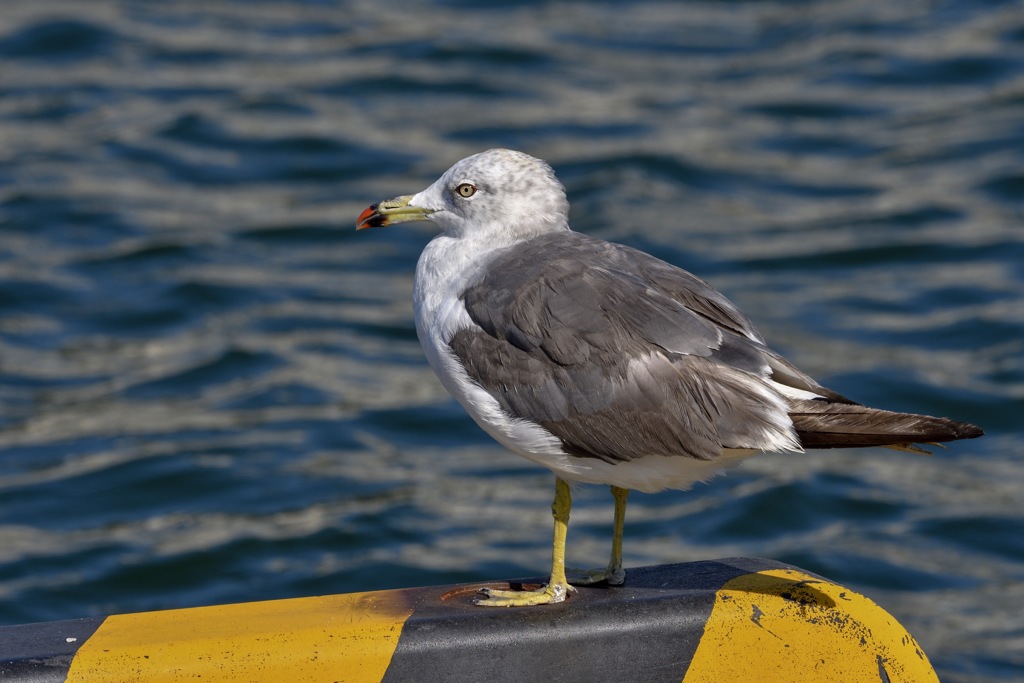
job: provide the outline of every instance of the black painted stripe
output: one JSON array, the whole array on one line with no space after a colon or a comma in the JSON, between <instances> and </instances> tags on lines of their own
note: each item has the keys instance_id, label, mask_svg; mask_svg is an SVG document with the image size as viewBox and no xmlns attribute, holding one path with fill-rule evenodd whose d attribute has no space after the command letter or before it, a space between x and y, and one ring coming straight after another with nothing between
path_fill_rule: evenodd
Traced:
<instances>
[{"instance_id":1,"label":"black painted stripe","mask_svg":"<svg viewBox=\"0 0 1024 683\"><path fill-rule=\"evenodd\" d=\"M717 589L738 576L783 565L774 562L744 559L721 562L701 562L681 565L628 569L626 586L583 589L561 604L518 609L483 608L470 604L471 592L462 590L450 599L421 605L406 622L383 682L422 680L427 671L431 680L498 683L531 680L584 681L682 681L715 604Z\"/></svg>"},{"instance_id":2,"label":"black painted stripe","mask_svg":"<svg viewBox=\"0 0 1024 683\"><path fill-rule=\"evenodd\" d=\"M79 648L89 639L102 624L105 617L50 622L4 627L0 627L0 679L14 681L31 681L35 683L57 683L65 680L72 661Z\"/></svg>"}]
</instances>

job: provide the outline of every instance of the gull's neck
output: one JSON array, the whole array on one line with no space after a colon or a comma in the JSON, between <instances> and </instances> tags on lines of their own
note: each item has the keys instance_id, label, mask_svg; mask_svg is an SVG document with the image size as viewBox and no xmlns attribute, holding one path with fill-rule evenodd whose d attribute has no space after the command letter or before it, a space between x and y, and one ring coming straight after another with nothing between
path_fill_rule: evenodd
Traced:
<instances>
[{"instance_id":1,"label":"gull's neck","mask_svg":"<svg viewBox=\"0 0 1024 683\"><path fill-rule=\"evenodd\" d=\"M413 298L417 329L422 341L426 329L441 326L445 332L441 335L446 342L455 331L454 324L462 321L455 308L466 314L460 297L468 285L485 269L496 253L514 244L514 240L487 240L465 235L459 236L443 233L431 240L420 255L416 269Z\"/></svg>"}]
</instances>

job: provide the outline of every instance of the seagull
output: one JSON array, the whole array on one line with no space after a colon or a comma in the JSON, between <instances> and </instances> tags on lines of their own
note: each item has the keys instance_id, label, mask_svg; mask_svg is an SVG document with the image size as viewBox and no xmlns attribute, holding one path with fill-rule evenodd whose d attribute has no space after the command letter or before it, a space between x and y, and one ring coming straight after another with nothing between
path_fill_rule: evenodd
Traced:
<instances>
[{"instance_id":1,"label":"seagull","mask_svg":"<svg viewBox=\"0 0 1024 683\"><path fill-rule=\"evenodd\" d=\"M441 231L423 250L416 267L413 296L417 333L428 362L443 385L484 431L513 452L555 473L553 562L548 583L537 590L484 589L476 604L507 607L560 603L575 590L572 584L623 584L622 542L628 491L652 492L688 488L760 452L801 452L806 449L883 446L922 452L916 444L980 437L984 432L974 425L945 418L887 411L861 405L823 386L770 348L748 318L722 294L697 276L638 250L570 230L565 190L547 163L521 152L495 148L458 161L425 191L372 204L358 216L357 229L431 220ZM612 551L608 567L566 579L565 548L571 501L570 482L609 485L614 499Z\"/></svg>"}]
</instances>

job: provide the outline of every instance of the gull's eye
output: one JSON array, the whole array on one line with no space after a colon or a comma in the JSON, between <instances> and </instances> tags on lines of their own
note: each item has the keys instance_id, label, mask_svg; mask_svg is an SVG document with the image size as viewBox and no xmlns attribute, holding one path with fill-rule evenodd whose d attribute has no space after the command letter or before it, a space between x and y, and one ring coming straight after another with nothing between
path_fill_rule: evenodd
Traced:
<instances>
[{"instance_id":1,"label":"gull's eye","mask_svg":"<svg viewBox=\"0 0 1024 683\"><path fill-rule=\"evenodd\" d=\"M468 198L474 195L477 191L477 187L470 183L462 183L455 188L456 192L463 198Z\"/></svg>"}]
</instances>

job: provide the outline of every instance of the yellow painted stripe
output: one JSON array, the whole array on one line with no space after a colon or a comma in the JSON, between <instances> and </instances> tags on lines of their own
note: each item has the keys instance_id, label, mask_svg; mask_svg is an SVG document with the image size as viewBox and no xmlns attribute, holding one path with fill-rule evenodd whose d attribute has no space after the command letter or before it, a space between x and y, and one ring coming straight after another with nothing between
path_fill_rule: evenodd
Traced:
<instances>
[{"instance_id":1,"label":"yellow painted stripe","mask_svg":"<svg viewBox=\"0 0 1024 683\"><path fill-rule=\"evenodd\" d=\"M848 681L937 682L938 678L924 653L913 638L894 618L868 599L845 588L796 571L780 569L743 575L726 583L718 592L715 604L696 652L684 678L685 683L732 681L789 681L793 683Z\"/></svg>"},{"instance_id":2,"label":"yellow painted stripe","mask_svg":"<svg viewBox=\"0 0 1024 683\"><path fill-rule=\"evenodd\" d=\"M113 681L219 681L273 682L340 681L354 683L379 682L389 664L405 621L415 609L411 591L384 591L110 616L79 650L72 662L67 681L95 683Z\"/></svg>"}]
</instances>

